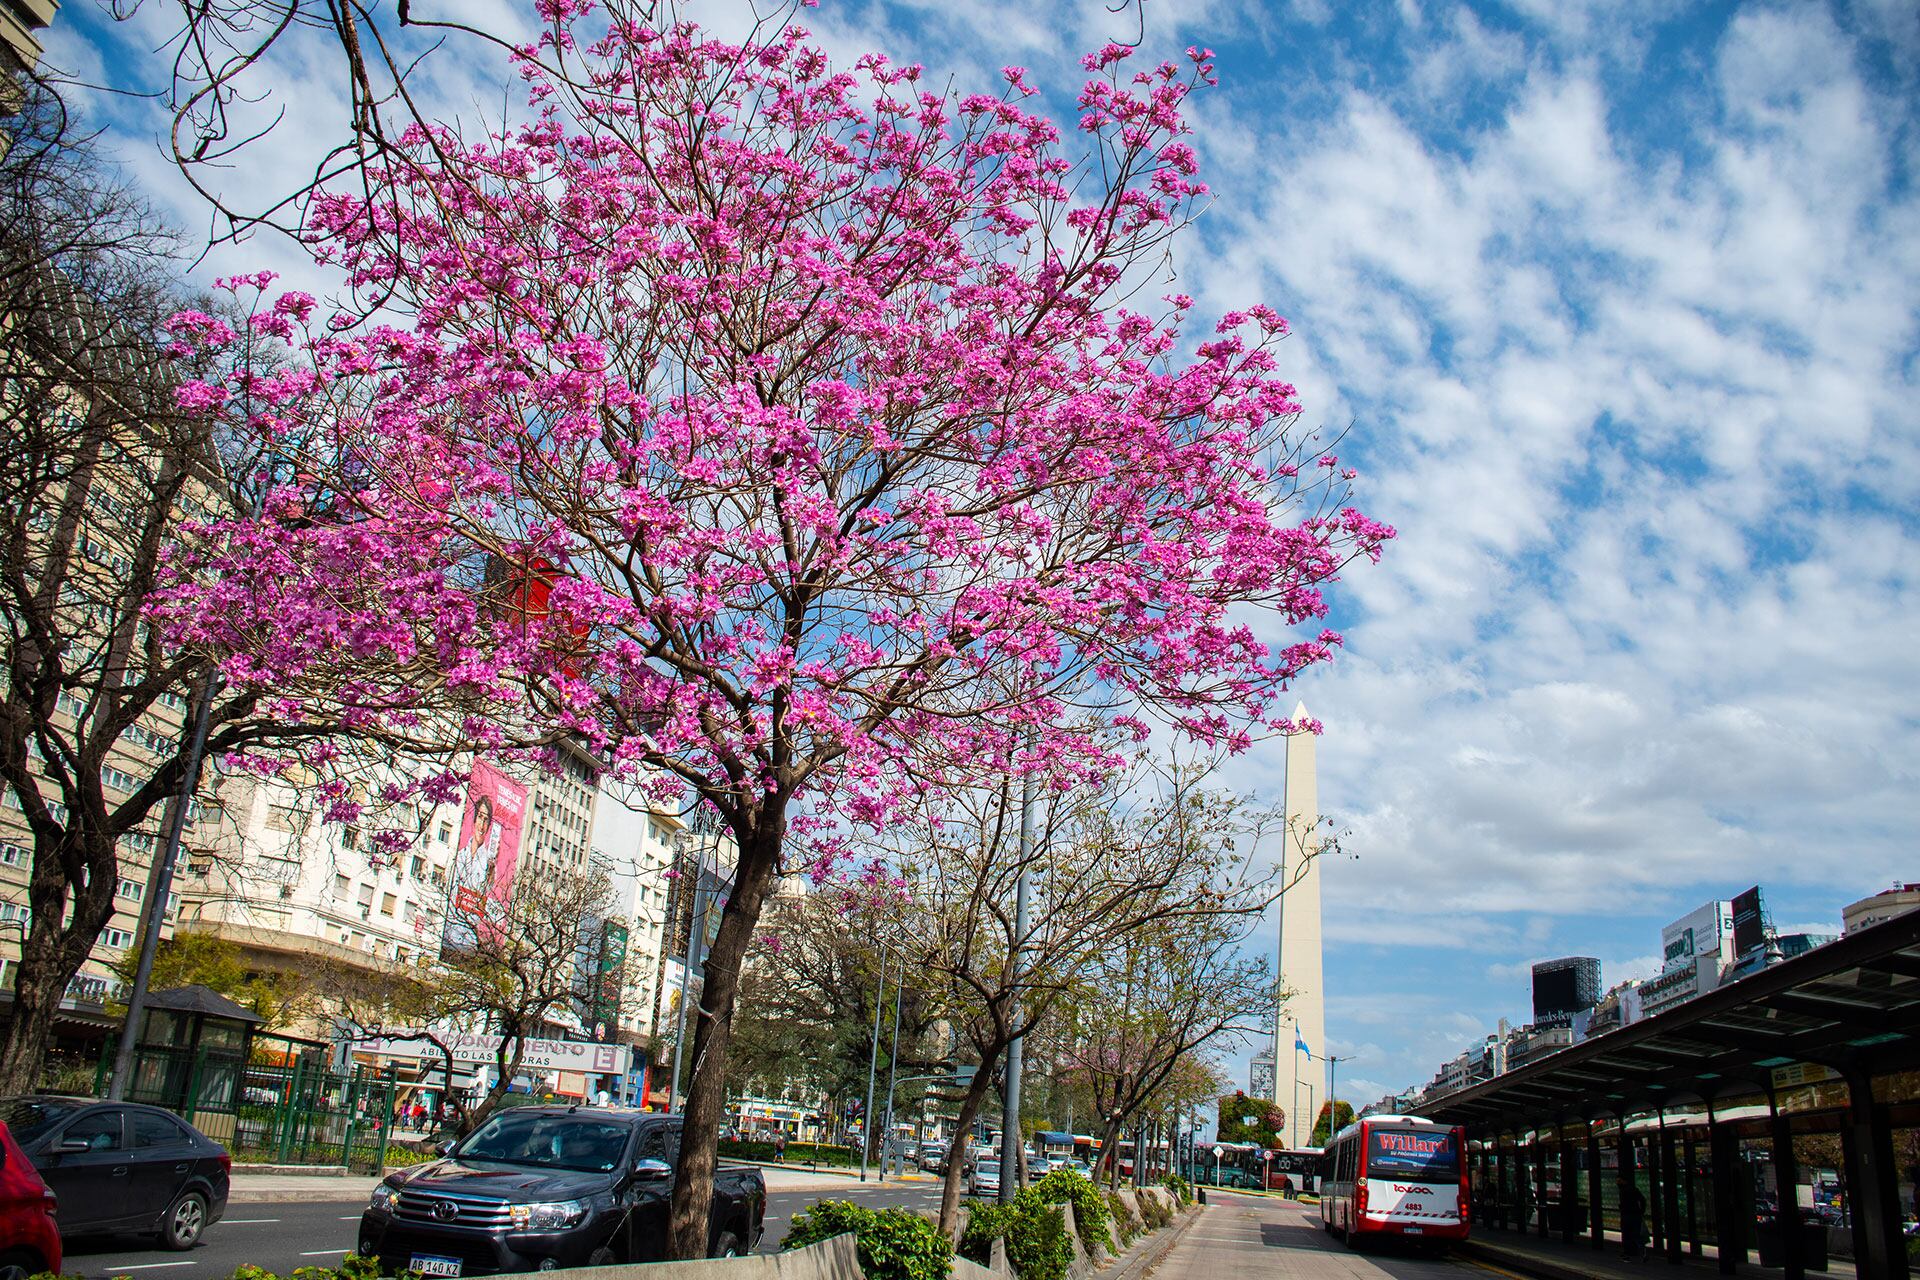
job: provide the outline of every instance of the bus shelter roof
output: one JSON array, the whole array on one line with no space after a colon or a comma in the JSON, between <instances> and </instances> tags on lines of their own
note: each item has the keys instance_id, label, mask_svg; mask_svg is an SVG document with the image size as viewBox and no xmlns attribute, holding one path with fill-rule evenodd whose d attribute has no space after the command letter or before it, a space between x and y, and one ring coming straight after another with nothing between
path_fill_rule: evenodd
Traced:
<instances>
[{"instance_id":1,"label":"bus shelter roof","mask_svg":"<svg viewBox=\"0 0 1920 1280\"><path fill-rule=\"evenodd\" d=\"M1607 1032L1475 1086L1438 1098L1421 1109L1434 1120L1485 1130L1574 1117L1591 1118L1656 1106L1666 1099L1721 1094L1731 1087L1768 1089L1776 1072L1805 1064L1876 1074L1920 1067L1920 912L1912 912L1867 928L1635 1022Z\"/></svg>"}]
</instances>

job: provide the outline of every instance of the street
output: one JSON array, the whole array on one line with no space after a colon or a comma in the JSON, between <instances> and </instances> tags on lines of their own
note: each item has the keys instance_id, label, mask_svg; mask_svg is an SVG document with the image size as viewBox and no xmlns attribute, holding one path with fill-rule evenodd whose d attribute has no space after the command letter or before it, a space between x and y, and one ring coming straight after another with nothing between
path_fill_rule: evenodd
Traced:
<instances>
[{"instance_id":1,"label":"street","mask_svg":"<svg viewBox=\"0 0 1920 1280\"><path fill-rule=\"evenodd\" d=\"M244 1264L255 1264L284 1277L300 1266L335 1265L352 1247L361 1204L358 1199L327 1202L246 1203L229 1205L228 1216L208 1230L200 1245L184 1253L171 1253L128 1236L67 1241L65 1274L94 1279L125 1274L159 1280L219 1280ZM838 1178L822 1189L770 1191L761 1252L776 1252L794 1214L823 1199L842 1198L873 1206L935 1207L938 1203L938 1183L890 1183L880 1187Z\"/></svg>"},{"instance_id":2,"label":"street","mask_svg":"<svg viewBox=\"0 0 1920 1280\"><path fill-rule=\"evenodd\" d=\"M1359 1254L1322 1230L1314 1207L1262 1196L1246 1196L1208 1189L1209 1203L1170 1253L1148 1274L1166 1280L1205 1276L1209 1280L1282 1280L1292 1277L1430 1280L1488 1274L1492 1271L1459 1257L1434 1258L1378 1248Z\"/></svg>"}]
</instances>

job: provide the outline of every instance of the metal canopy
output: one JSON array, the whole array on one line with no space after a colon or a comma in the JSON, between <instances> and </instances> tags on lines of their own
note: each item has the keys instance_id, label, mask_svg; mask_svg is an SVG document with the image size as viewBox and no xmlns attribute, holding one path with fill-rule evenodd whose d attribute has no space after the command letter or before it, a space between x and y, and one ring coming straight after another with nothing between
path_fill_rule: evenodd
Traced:
<instances>
[{"instance_id":1,"label":"metal canopy","mask_svg":"<svg viewBox=\"0 0 1920 1280\"><path fill-rule=\"evenodd\" d=\"M1675 1096L1702 1096L1766 1086L1774 1068L1801 1062L1874 1072L1920 1067L1920 911L1877 924L1639 1021L1567 1048L1476 1086L1439 1098L1423 1110L1432 1119L1477 1129L1517 1127L1566 1118L1604 1115Z\"/></svg>"}]
</instances>

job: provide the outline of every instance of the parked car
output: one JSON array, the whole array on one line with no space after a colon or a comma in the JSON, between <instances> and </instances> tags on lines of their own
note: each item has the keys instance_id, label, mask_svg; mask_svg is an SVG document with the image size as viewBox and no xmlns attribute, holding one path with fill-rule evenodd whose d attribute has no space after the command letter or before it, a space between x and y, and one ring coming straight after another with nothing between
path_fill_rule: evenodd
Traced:
<instances>
[{"instance_id":1,"label":"parked car","mask_svg":"<svg viewBox=\"0 0 1920 1280\"><path fill-rule=\"evenodd\" d=\"M0 1280L22 1280L40 1272L60 1273L63 1261L62 1246L57 1225L57 1200L4 1122L0 1122Z\"/></svg>"},{"instance_id":2,"label":"parked car","mask_svg":"<svg viewBox=\"0 0 1920 1280\"><path fill-rule=\"evenodd\" d=\"M59 1227L63 1238L94 1234L148 1234L168 1249L189 1250L225 1214L232 1160L226 1149L171 1112L144 1104L44 1095L0 1099L0 1115L59 1203Z\"/></svg>"},{"instance_id":3,"label":"parked car","mask_svg":"<svg viewBox=\"0 0 1920 1280\"><path fill-rule=\"evenodd\" d=\"M544 1107L511 1108L490 1116L439 1160L391 1174L376 1188L359 1230L358 1253L379 1258L384 1272L408 1268L428 1276L459 1276L660 1260L666 1256L669 1207L679 1150L681 1119L618 1108ZM715 1257L744 1256L756 1247L762 1233L767 1190L759 1168L724 1166L715 1171L708 1254Z\"/></svg>"}]
</instances>

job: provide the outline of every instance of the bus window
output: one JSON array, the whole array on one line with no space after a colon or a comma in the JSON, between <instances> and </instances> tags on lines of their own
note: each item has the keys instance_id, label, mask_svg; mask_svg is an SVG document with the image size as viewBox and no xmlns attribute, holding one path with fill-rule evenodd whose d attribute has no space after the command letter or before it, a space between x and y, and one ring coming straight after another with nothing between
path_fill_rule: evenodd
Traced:
<instances>
[{"instance_id":1,"label":"bus window","mask_svg":"<svg viewBox=\"0 0 1920 1280\"><path fill-rule=\"evenodd\" d=\"M1404 1180L1449 1183L1458 1181L1460 1168L1454 1135L1449 1132L1373 1129L1368 1136L1367 1164L1369 1176Z\"/></svg>"}]
</instances>

